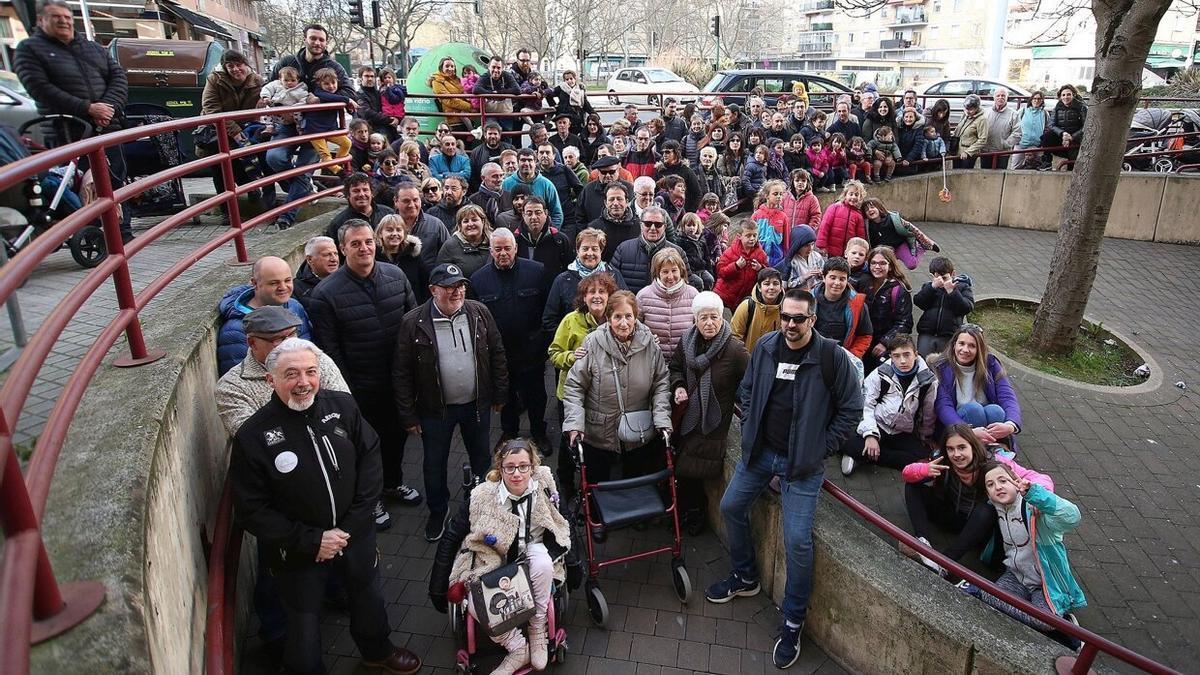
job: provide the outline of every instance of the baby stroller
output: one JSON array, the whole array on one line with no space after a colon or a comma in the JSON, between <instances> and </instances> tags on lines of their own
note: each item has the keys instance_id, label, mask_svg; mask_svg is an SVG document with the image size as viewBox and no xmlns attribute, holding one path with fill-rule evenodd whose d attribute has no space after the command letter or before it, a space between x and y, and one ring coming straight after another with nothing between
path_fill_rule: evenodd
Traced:
<instances>
[{"instance_id":1,"label":"baby stroller","mask_svg":"<svg viewBox=\"0 0 1200 675\"><path fill-rule=\"evenodd\" d=\"M1131 124L1123 166L1124 171L1154 171L1160 173L1172 173L1181 164L1191 164L1200 162L1200 135L1162 139L1158 136L1200 132L1200 111L1193 109L1173 109L1147 108L1136 110ZM1167 151L1180 151L1175 154L1153 154Z\"/></svg>"},{"instance_id":2,"label":"baby stroller","mask_svg":"<svg viewBox=\"0 0 1200 675\"><path fill-rule=\"evenodd\" d=\"M447 609L451 629L459 643L455 658L455 672L461 675L479 673L481 658L503 658L504 650L491 641L468 611L465 600L461 602L450 602ZM567 631L559 624L559 617L566 616L569 598L568 583L555 582L552 589L552 599L547 609L547 627L549 662L561 664L567 659ZM463 464L463 494L468 495L480 480L473 475L469 464ZM530 665L517 671L517 675L523 675L532 671Z\"/></svg>"},{"instance_id":3,"label":"baby stroller","mask_svg":"<svg viewBox=\"0 0 1200 675\"><path fill-rule=\"evenodd\" d=\"M180 165L184 161L179 131L143 137L123 145L129 181L139 177L151 175L163 170ZM172 214L187 206L181 177L150 187L131 202L135 216L159 216ZM131 103L125 107L125 120L127 128L142 126L174 120L169 109L155 104Z\"/></svg>"},{"instance_id":4,"label":"baby stroller","mask_svg":"<svg viewBox=\"0 0 1200 675\"><path fill-rule=\"evenodd\" d=\"M0 228L7 254L12 257L36 238L89 201L86 196L90 191L90 172L80 171L77 159L29 178L0 196L0 201L7 209ZM47 115L28 121L17 131L0 126L0 163L14 162L44 150L88 138L93 134L91 124L82 119L66 115ZM97 220L76 232L61 245L69 249L75 262L85 268L93 268L108 256L103 232Z\"/></svg>"},{"instance_id":5,"label":"baby stroller","mask_svg":"<svg viewBox=\"0 0 1200 675\"><path fill-rule=\"evenodd\" d=\"M577 538L585 542L587 554L587 579L584 585L589 613L594 623L602 627L608 622L609 610L605 597L598 584L598 575L603 568L668 553L671 557L672 579L675 592L681 602L687 604L692 591L691 582L682 555L681 532L673 462L674 453L669 434L664 434L666 468L647 475L595 483L589 483L582 442L577 442L575 449L580 479L578 503L582 509L582 520L586 529L585 536ZM607 530L654 520L665 515L671 518L673 540L670 545L609 559L598 559L595 549L594 533L600 528ZM671 501L665 503L660 486L666 483Z\"/></svg>"}]
</instances>

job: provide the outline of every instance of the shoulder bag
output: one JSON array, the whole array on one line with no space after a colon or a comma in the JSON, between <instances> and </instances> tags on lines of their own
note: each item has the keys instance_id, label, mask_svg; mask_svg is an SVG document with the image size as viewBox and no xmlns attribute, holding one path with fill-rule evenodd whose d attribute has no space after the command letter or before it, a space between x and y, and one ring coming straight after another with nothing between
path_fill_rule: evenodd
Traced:
<instances>
[{"instance_id":1,"label":"shoulder bag","mask_svg":"<svg viewBox=\"0 0 1200 675\"><path fill-rule=\"evenodd\" d=\"M612 366L620 414L618 429L618 439L623 443L633 447L639 447L651 441L654 435L653 414L651 410L645 410L627 411L623 400L622 385L619 379L617 366L614 359Z\"/></svg>"},{"instance_id":2,"label":"shoulder bag","mask_svg":"<svg viewBox=\"0 0 1200 675\"><path fill-rule=\"evenodd\" d=\"M523 625L533 618L536 611L527 558L524 549L516 561L481 575L468 584L475 617L491 637L499 637ZM531 502L527 511L525 522L524 541L528 544L531 517L533 506Z\"/></svg>"}]
</instances>

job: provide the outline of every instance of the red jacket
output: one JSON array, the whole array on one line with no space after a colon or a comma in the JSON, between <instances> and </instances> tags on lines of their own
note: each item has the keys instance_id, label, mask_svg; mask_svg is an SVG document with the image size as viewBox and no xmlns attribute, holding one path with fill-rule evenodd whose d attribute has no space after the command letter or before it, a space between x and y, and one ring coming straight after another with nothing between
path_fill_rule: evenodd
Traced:
<instances>
[{"instance_id":1,"label":"red jacket","mask_svg":"<svg viewBox=\"0 0 1200 675\"><path fill-rule=\"evenodd\" d=\"M717 279L714 290L731 311L737 308L738 304L750 294L757 280L758 271L750 263L740 268L735 263L743 256L750 260L756 260L765 268L768 264L767 256L762 247L756 244L753 250L747 253L743 250L741 237L737 237L717 262Z\"/></svg>"},{"instance_id":2,"label":"red jacket","mask_svg":"<svg viewBox=\"0 0 1200 675\"><path fill-rule=\"evenodd\" d=\"M827 208L821 221L817 234L816 246L827 253L828 257L839 257L844 256L845 246L849 239L856 237L866 239L867 236L863 216L857 208L850 207L843 200L832 204Z\"/></svg>"},{"instance_id":3,"label":"red jacket","mask_svg":"<svg viewBox=\"0 0 1200 675\"><path fill-rule=\"evenodd\" d=\"M783 211L787 215L789 228L798 225L809 225L815 232L818 228L821 218L821 209L819 201L810 190L800 197L795 199L790 190L786 193L783 202Z\"/></svg>"}]
</instances>

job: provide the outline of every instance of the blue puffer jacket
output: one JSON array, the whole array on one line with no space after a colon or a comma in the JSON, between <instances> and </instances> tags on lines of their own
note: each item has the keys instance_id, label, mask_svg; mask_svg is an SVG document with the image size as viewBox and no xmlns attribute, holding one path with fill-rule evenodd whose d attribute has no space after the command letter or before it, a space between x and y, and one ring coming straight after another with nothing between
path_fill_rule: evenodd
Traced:
<instances>
[{"instance_id":1,"label":"blue puffer jacket","mask_svg":"<svg viewBox=\"0 0 1200 675\"><path fill-rule=\"evenodd\" d=\"M243 322L244 316L254 310L247 304L254 295L254 287L248 283L231 288L219 302L218 311L222 321L218 336L217 347L219 374L224 374L244 359L248 349ZM301 321L299 329L300 337L311 340L311 331L308 316L303 306L295 298L291 298L282 306L297 315Z\"/></svg>"}]
</instances>

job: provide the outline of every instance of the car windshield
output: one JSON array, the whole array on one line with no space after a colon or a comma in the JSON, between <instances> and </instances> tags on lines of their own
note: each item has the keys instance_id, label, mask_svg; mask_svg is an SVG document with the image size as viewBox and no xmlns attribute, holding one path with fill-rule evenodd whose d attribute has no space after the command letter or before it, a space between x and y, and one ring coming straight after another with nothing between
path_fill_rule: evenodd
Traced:
<instances>
[{"instance_id":1,"label":"car windshield","mask_svg":"<svg viewBox=\"0 0 1200 675\"><path fill-rule=\"evenodd\" d=\"M681 77L672 72L662 69L647 69L645 73L650 82L660 83L671 82L678 82L683 81Z\"/></svg>"},{"instance_id":2,"label":"car windshield","mask_svg":"<svg viewBox=\"0 0 1200 675\"><path fill-rule=\"evenodd\" d=\"M28 92L17 77L6 73L0 72L0 85L6 86L20 94L28 96Z\"/></svg>"},{"instance_id":3,"label":"car windshield","mask_svg":"<svg viewBox=\"0 0 1200 675\"><path fill-rule=\"evenodd\" d=\"M703 91L717 91L720 84L725 79L725 74L719 72L714 74L708 83L703 86Z\"/></svg>"}]
</instances>

